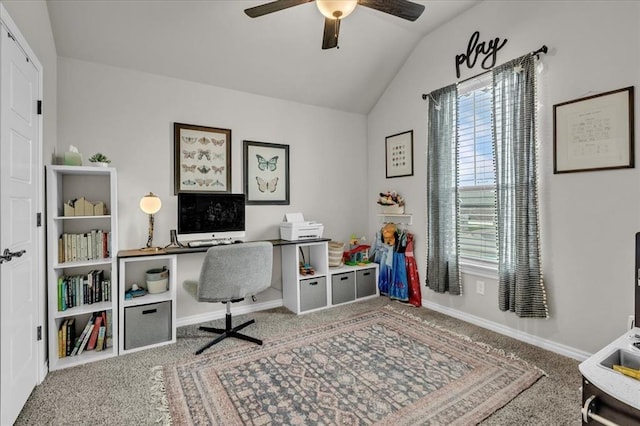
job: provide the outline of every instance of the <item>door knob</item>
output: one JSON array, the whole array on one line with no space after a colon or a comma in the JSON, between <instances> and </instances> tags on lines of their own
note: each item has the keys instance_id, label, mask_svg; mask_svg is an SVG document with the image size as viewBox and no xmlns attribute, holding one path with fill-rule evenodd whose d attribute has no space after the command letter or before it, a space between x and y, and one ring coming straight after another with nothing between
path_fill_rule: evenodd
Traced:
<instances>
[{"instance_id":1,"label":"door knob","mask_svg":"<svg viewBox=\"0 0 640 426\"><path fill-rule=\"evenodd\" d=\"M10 249L5 249L1 256L0 257L0 264L1 264L5 262L11 261L13 257L21 257L25 252L26 254L26 250L22 250L17 252L12 252L8 250Z\"/></svg>"}]
</instances>

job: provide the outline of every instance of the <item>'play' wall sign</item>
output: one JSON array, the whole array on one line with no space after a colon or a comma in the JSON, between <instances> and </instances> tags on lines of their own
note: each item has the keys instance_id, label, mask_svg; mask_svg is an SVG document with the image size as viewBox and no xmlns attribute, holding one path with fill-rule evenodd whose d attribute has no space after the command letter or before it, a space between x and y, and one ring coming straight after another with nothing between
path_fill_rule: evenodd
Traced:
<instances>
[{"instance_id":1,"label":"'play' wall sign","mask_svg":"<svg viewBox=\"0 0 640 426\"><path fill-rule=\"evenodd\" d=\"M455 59L456 65L456 74L457 78L460 78L460 66L465 63L469 69L473 68L480 55L485 55L481 62L481 67L485 70L491 69L495 65L497 57L497 52L507 43L508 39L501 40L497 36L494 40L489 40L488 43L483 41L479 43L478 42L480 35L479 31L475 31L472 35L468 43L467 49L466 53L457 54Z\"/></svg>"}]
</instances>

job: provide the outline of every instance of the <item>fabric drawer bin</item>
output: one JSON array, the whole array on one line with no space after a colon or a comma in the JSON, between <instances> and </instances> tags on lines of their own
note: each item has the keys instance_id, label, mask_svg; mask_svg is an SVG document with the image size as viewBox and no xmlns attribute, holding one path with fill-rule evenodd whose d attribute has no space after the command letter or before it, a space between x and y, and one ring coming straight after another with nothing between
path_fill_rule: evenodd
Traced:
<instances>
[{"instance_id":1,"label":"fabric drawer bin","mask_svg":"<svg viewBox=\"0 0 640 426\"><path fill-rule=\"evenodd\" d=\"M367 269L356 271L356 297L358 298L375 295L376 293L376 277L375 268L371 268Z\"/></svg>"},{"instance_id":2,"label":"fabric drawer bin","mask_svg":"<svg viewBox=\"0 0 640 426\"><path fill-rule=\"evenodd\" d=\"M332 276L332 304L339 304L355 300L355 285L354 280L355 276L352 271L346 273L336 274Z\"/></svg>"},{"instance_id":3,"label":"fabric drawer bin","mask_svg":"<svg viewBox=\"0 0 640 426\"><path fill-rule=\"evenodd\" d=\"M159 303L143 305L125 308L124 313L125 328L124 333L124 349L127 350L150 345L171 340L171 300Z\"/></svg>"},{"instance_id":4,"label":"fabric drawer bin","mask_svg":"<svg viewBox=\"0 0 640 426\"><path fill-rule=\"evenodd\" d=\"M327 306L326 281L326 277L317 277L300 280L300 311L304 311L323 307Z\"/></svg>"}]
</instances>

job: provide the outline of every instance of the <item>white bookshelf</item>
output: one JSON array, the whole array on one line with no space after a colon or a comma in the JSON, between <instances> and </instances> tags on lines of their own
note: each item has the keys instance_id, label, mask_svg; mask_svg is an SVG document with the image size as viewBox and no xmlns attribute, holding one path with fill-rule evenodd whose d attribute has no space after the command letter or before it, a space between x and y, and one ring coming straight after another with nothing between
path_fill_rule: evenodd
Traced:
<instances>
[{"instance_id":1,"label":"white bookshelf","mask_svg":"<svg viewBox=\"0 0 640 426\"><path fill-rule=\"evenodd\" d=\"M117 173L114 167L66 166L52 165L47 167L47 286L48 308L48 345L49 371L57 370L115 356L118 352L117 268L116 257L118 245L117 212ZM66 319L75 318L75 336L79 338L88 320L96 313L106 311L111 320L107 330L107 347L102 350L83 351L80 355L59 357L58 346L59 346L58 331ZM87 304L77 299L77 305L63 310L59 309L58 281L62 276L86 276L91 271L103 271L104 279L110 281L108 292L110 296L109 300ZM74 260L60 259L59 252L59 237L64 234L80 234L91 233L92 229L110 232L108 257L91 259ZM78 216L65 215L64 204L70 200L82 198L96 202L104 202L108 214L101 215L85 214Z\"/></svg>"}]
</instances>

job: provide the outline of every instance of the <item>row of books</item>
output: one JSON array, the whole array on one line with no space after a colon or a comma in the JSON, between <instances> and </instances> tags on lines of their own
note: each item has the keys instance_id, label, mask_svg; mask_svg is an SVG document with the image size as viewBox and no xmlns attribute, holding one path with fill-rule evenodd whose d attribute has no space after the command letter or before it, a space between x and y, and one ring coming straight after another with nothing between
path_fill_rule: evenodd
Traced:
<instances>
[{"instance_id":1,"label":"row of books","mask_svg":"<svg viewBox=\"0 0 640 426\"><path fill-rule=\"evenodd\" d=\"M93 270L85 275L61 276L58 279L57 289L58 295L58 311L63 311L74 307L101 302L112 301L112 291L110 279L104 277L104 270Z\"/></svg>"},{"instance_id":2,"label":"row of books","mask_svg":"<svg viewBox=\"0 0 640 426\"><path fill-rule=\"evenodd\" d=\"M91 318L87 322L79 336L76 336L76 317L64 319L59 328L58 335L58 354L59 358L81 355L85 351L101 351L107 348L109 336L111 336L111 311L100 311L92 314Z\"/></svg>"},{"instance_id":3,"label":"row of books","mask_svg":"<svg viewBox=\"0 0 640 426\"><path fill-rule=\"evenodd\" d=\"M78 234L63 233L58 240L58 262L62 263L74 261L81 261L101 259L110 257L111 241L111 232L104 230L91 230L90 232Z\"/></svg>"}]
</instances>

